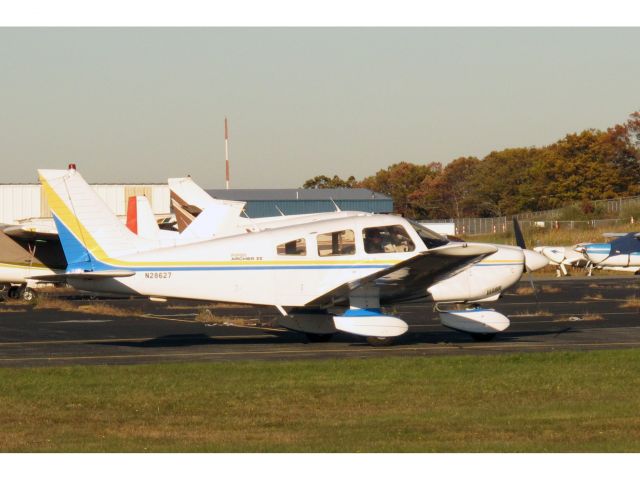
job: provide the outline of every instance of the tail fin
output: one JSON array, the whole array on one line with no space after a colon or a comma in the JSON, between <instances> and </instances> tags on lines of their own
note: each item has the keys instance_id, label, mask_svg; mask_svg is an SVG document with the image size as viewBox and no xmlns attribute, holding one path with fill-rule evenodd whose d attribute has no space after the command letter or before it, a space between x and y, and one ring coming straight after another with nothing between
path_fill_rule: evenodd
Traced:
<instances>
[{"instance_id":1,"label":"tail fin","mask_svg":"<svg viewBox=\"0 0 640 480\"><path fill-rule=\"evenodd\" d=\"M153 242L137 237L122 223L75 169L71 168L67 170L38 170L44 193L53 214L61 243L70 269L94 270L99 262L105 262L121 256L153 248Z\"/></svg>"},{"instance_id":2,"label":"tail fin","mask_svg":"<svg viewBox=\"0 0 640 480\"><path fill-rule=\"evenodd\" d=\"M128 200L126 227L133 233L144 239L158 241L160 229L154 216L149 202L146 196L131 196Z\"/></svg>"},{"instance_id":3,"label":"tail fin","mask_svg":"<svg viewBox=\"0 0 640 480\"><path fill-rule=\"evenodd\" d=\"M200 239L209 239L215 236L216 237L236 234L246 231L238 225L238 220L242 211L241 207L223 205L211 203L185 228L180 235L182 239L190 241Z\"/></svg>"},{"instance_id":4,"label":"tail fin","mask_svg":"<svg viewBox=\"0 0 640 480\"><path fill-rule=\"evenodd\" d=\"M171 204L176 217L179 232L183 232L196 218L205 209L212 205L216 205L224 217L234 215L239 216L246 203L242 202L214 199L188 176L183 178L169 178L168 183L171 193ZM222 213L224 208L230 209L228 214Z\"/></svg>"}]
</instances>

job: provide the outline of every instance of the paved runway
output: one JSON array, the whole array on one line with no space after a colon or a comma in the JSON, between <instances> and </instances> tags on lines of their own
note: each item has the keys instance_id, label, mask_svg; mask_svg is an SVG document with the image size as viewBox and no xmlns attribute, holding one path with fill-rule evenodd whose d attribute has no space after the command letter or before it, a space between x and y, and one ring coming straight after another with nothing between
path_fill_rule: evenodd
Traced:
<instances>
[{"instance_id":1,"label":"paved runway","mask_svg":"<svg viewBox=\"0 0 640 480\"><path fill-rule=\"evenodd\" d=\"M88 364L124 364L187 361L229 361L247 359L310 359L399 355L491 354L503 352L525 352L640 347L640 308L629 303L630 298L640 299L640 278L632 276L590 277L536 280L537 295L532 295L528 283L522 282L518 287L490 306L511 318L512 326L491 342L474 342L467 335L442 328L431 303L399 305L390 309L410 324L410 332L391 347L372 347L359 338L341 333L328 343L308 343L304 335L279 329L248 325L242 326L214 325L195 317L205 307L218 316L240 318L249 323L267 323L278 315L275 309L227 306L206 306L193 302L176 301L160 304L142 300L68 301L74 310L36 309L27 305L0 303L0 367L19 366ZM83 312L84 305L98 303L132 312L132 315L118 316Z\"/></svg>"}]
</instances>

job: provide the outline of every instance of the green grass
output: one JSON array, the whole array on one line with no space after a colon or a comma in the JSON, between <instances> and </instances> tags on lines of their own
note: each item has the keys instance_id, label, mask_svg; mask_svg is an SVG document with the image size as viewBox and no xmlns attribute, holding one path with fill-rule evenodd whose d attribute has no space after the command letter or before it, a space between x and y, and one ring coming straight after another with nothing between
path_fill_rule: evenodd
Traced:
<instances>
[{"instance_id":1,"label":"green grass","mask_svg":"<svg viewBox=\"0 0 640 480\"><path fill-rule=\"evenodd\" d=\"M249 452L314 451L333 452L392 451L402 452L507 451L563 452L568 451L640 451L640 350L443 357L413 357L358 360L255 362L0 369L0 451L202 451Z\"/></svg>"}]
</instances>

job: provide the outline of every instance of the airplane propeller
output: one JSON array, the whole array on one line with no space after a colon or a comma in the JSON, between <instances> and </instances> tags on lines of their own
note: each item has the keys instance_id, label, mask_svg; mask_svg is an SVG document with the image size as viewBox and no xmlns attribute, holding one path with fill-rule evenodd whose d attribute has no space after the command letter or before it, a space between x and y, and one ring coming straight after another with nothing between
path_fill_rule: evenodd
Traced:
<instances>
[{"instance_id":1,"label":"airplane propeller","mask_svg":"<svg viewBox=\"0 0 640 480\"><path fill-rule=\"evenodd\" d=\"M548 259L541 254L537 252L527 249L524 237L518 221L516 217L513 217L513 226L516 243L523 251L525 259L523 267L523 272L526 272L537 303L538 299L537 293L531 272L540 268L548 264Z\"/></svg>"}]
</instances>

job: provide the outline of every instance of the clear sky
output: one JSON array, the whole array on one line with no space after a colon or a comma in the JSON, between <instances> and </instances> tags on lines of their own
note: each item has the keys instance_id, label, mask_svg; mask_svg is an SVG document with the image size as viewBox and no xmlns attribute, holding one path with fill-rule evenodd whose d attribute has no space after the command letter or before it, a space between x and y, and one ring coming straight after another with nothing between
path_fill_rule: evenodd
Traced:
<instances>
[{"instance_id":1,"label":"clear sky","mask_svg":"<svg viewBox=\"0 0 640 480\"><path fill-rule=\"evenodd\" d=\"M131 28L0 28L0 183L36 181L36 168L63 168L72 161L90 182L164 182L167 177L191 174L203 187L224 187L223 118L229 116L232 188L299 187L306 179L320 174L363 177L396 162L447 162L462 155L483 156L495 149L549 144L568 133L590 128L603 128L625 121L629 113L640 108L640 59L635 53L640 42L640 28Z\"/></svg>"}]
</instances>

